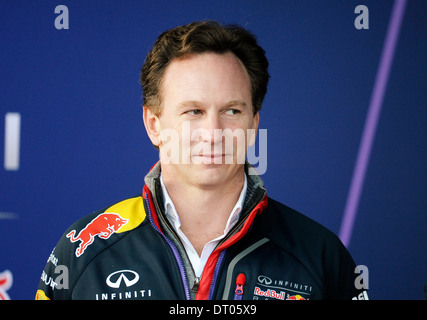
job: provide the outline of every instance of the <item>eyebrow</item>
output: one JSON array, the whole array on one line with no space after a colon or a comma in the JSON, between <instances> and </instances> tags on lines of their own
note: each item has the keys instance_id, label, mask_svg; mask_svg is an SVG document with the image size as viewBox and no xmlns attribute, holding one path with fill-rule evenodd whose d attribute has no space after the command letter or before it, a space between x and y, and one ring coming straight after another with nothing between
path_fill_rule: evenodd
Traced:
<instances>
[{"instance_id":1,"label":"eyebrow","mask_svg":"<svg viewBox=\"0 0 427 320\"><path fill-rule=\"evenodd\" d=\"M183 101L178 104L178 107L181 108L192 106L203 106L204 104L203 102L195 100L185 100L187 101ZM223 105L225 106L223 107L228 107L238 105L245 107L247 106L247 103L242 100L232 100Z\"/></svg>"},{"instance_id":2,"label":"eyebrow","mask_svg":"<svg viewBox=\"0 0 427 320\"><path fill-rule=\"evenodd\" d=\"M247 103L242 100L235 100L231 101L224 105L227 107L235 105L240 105L244 107L248 106L247 105Z\"/></svg>"},{"instance_id":3,"label":"eyebrow","mask_svg":"<svg viewBox=\"0 0 427 320\"><path fill-rule=\"evenodd\" d=\"M192 100L185 100L187 101L183 101L178 104L179 109L180 108L192 106L200 106L204 104L200 101Z\"/></svg>"}]
</instances>

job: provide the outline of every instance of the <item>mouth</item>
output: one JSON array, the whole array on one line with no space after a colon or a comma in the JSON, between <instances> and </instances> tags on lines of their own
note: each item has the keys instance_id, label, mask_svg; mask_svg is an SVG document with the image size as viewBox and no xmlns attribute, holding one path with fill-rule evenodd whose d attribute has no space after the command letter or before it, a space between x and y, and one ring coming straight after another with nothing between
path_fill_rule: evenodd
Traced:
<instances>
[{"instance_id":1,"label":"mouth","mask_svg":"<svg viewBox=\"0 0 427 320\"><path fill-rule=\"evenodd\" d=\"M226 154L197 154L192 156L193 162L197 164L228 164L228 162L232 159L228 159L233 156Z\"/></svg>"},{"instance_id":2,"label":"mouth","mask_svg":"<svg viewBox=\"0 0 427 320\"><path fill-rule=\"evenodd\" d=\"M227 156L224 154L200 154L195 156L201 157L210 158L217 158Z\"/></svg>"},{"instance_id":3,"label":"mouth","mask_svg":"<svg viewBox=\"0 0 427 320\"><path fill-rule=\"evenodd\" d=\"M192 157L196 157L211 158L217 158L229 156L232 156L232 154L228 153L207 153L199 152L201 153L196 153L192 155Z\"/></svg>"}]
</instances>

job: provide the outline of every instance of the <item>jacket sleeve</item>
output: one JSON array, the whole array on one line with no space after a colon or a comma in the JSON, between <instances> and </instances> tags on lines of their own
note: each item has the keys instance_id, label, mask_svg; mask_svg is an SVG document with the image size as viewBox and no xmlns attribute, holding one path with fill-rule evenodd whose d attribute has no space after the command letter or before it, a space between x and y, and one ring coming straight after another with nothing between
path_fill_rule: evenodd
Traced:
<instances>
[{"instance_id":1,"label":"jacket sleeve","mask_svg":"<svg viewBox=\"0 0 427 320\"><path fill-rule=\"evenodd\" d=\"M368 300L367 290L368 288L368 274L363 274L356 264L348 251L337 237L332 250L325 254L325 261L328 265L325 272L326 296L325 298L330 299L361 300ZM367 272L366 269L363 271Z\"/></svg>"}]
</instances>

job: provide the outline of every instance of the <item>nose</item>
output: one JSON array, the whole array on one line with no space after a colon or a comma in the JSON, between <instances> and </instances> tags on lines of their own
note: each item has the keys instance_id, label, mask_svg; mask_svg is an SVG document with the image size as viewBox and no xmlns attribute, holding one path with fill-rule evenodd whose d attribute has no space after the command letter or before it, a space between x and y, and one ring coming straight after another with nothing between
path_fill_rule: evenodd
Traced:
<instances>
[{"instance_id":1,"label":"nose","mask_svg":"<svg viewBox=\"0 0 427 320\"><path fill-rule=\"evenodd\" d=\"M213 145L214 144L220 143L222 139L221 134L223 128L220 115L216 113L212 113L207 115L203 124L203 127L206 134L204 135L203 140L206 142L208 142Z\"/></svg>"}]
</instances>

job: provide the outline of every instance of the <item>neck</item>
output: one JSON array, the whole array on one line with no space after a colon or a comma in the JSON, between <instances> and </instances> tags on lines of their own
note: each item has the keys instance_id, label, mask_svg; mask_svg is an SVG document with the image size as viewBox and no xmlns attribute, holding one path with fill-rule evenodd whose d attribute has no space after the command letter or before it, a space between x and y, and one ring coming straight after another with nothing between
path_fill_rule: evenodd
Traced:
<instances>
[{"instance_id":1,"label":"neck","mask_svg":"<svg viewBox=\"0 0 427 320\"><path fill-rule=\"evenodd\" d=\"M196 249L199 254L207 242L223 234L228 219L240 195L244 182L244 167L241 171L237 172L235 177L231 179L229 183L218 186L204 186L190 185L177 181L173 175L167 174L167 170L162 171L162 177L168 193L173 202L181 222L181 229Z\"/></svg>"}]
</instances>

